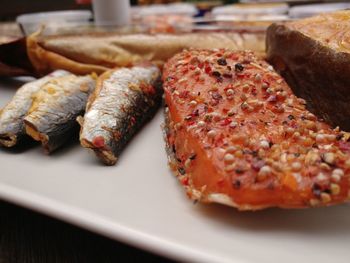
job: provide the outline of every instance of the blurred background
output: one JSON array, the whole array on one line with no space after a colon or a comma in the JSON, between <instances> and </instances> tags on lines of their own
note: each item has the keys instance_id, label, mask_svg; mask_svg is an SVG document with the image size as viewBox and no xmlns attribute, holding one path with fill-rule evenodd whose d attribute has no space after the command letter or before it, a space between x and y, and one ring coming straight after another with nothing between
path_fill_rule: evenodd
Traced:
<instances>
[{"instance_id":1,"label":"blurred background","mask_svg":"<svg viewBox=\"0 0 350 263\"><path fill-rule=\"evenodd\" d=\"M17 15L25 13L37 12L44 11L70 10L83 9L91 9L91 0L53 0L49 1L45 0L37 0L33 1L23 0L14 0L10 1L6 0L1 0L0 2L1 6L0 11L0 21L7 21L15 19ZM275 2L285 2L273 0L267 1L259 0L253 1L225 0L219 1L217 0L213 1L203 0L205 1L197 0L151 0L132 0L130 1L133 6L139 5L162 4L178 2L182 2L191 3L201 8L210 8L221 5L226 4L232 4L240 2L250 3ZM290 5L317 3L323 3L350 2L348 1L339 1L333 0L315 1L311 0L295 1L286 1Z\"/></svg>"},{"instance_id":2,"label":"blurred background","mask_svg":"<svg viewBox=\"0 0 350 263\"><path fill-rule=\"evenodd\" d=\"M51 34L56 33L115 30L120 30L124 33L142 32L147 33L177 33L206 31L240 31L263 32L271 23L291 20L315 15L320 13L350 8L350 1L326 0L315 1L311 0L290 0L286 1L276 0L182 0L79 0L37 0L33 1L23 0L0 0L1 7L0 12L0 40L2 35L16 37L30 34L38 30L42 24L45 24L45 33ZM36 14L39 12L46 12L43 14ZM36 13L33 15L22 15ZM69 12L60 12L64 10Z\"/></svg>"}]
</instances>

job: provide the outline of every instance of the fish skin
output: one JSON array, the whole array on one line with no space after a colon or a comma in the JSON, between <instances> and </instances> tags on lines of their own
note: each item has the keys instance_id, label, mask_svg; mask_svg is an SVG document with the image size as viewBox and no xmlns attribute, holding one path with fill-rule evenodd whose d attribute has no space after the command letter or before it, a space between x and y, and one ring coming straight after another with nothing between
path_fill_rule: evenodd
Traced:
<instances>
[{"instance_id":1,"label":"fish skin","mask_svg":"<svg viewBox=\"0 0 350 263\"><path fill-rule=\"evenodd\" d=\"M95 80L91 75L83 76L78 76L71 74L65 76L53 79L45 84L39 91L35 93L32 105L24 119L26 133L34 139L42 143L45 152L50 153L60 147L77 131L78 134L79 126L76 122L76 118L84 112L89 95L91 94L95 87Z\"/></svg>"},{"instance_id":2,"label":"fish skin","mask_svg":"<svg viewBox=\"0 0 350 263\"><path fill-rule=\"evenodd\" d=\"M33 99L33 94L39 90L43 85L52 79L56 77L63 76L69 74L69 72L62 70L57 70L46 76L42 78L27 83L20 87L15 94L11 100L0 112L0 145L7 147L13 147L25 136L25 132L23 120L28 111L31 106Z\"/></svg>"},{"instance_id":3,"label":"fish skin","mask_svg":"<svg viewBox=\"0 0 350 263\"><path fill-rule=\"evenodd\" d=\"M152 118L159 107L161 103L162 92L160 78L161 72L156 66L136 66L132 68L123 68L110 71L102 75L98 80L96 89L89 100L84 118L78 118L81 125L80 139L82 147L91 148L103 163L107 165L114 165L117 161L118 156L126 144L145 122Z\"/></svg>"}]
</instances>

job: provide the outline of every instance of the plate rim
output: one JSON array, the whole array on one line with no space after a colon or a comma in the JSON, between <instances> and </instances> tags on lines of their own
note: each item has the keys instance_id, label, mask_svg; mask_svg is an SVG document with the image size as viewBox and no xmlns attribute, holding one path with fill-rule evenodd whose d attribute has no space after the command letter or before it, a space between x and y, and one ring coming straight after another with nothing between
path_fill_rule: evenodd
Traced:
<instances>
[{"instance_id":1,"label":"plate rim","mask_svg":"<svg viewBox=\"0 0 350 263\"><path fill-rule=\"evenodd\" d=\"M88 211L45 196L11 186L0 181L0 199L34 211L62 221L106 237L161 256L174 260L198 262L247 263L248 262L237 259L228 259L224 257L217 256L173 242L165 239L150 235L123 225Z\"/></svg>"}]
</instances>

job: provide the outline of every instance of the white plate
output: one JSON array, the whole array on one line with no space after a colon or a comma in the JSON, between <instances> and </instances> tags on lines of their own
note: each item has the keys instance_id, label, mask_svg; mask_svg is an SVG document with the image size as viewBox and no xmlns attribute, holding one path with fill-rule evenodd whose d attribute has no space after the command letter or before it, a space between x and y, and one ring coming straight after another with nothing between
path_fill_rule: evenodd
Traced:
<instances>
[{"instance_id":1,"label":"white plate","mask_svg":"<svg viewBox=\"0 0 350 263\"><path fill-rule=\"evenodd\" d=\"M77 145L72 145L50 156L44 155L38 146L21 151L0 150L0 198L22 205L107 236L177 260L205 262L269 263L280 262L287 263L314 262L321 263L338 262L349 263L350 253L350 206L346 205L328 208L301 210L289 210L272 209L260 212L238 212L233 209L217 205L207 205L194 204L188 200L179 184L168 169L160 125L162 121L161 112L138 134L123 153L116 167L106 167L99 164L94 155ZM2 80L0 86L0 107L7 101L20 83L8 80Z\"/></svg>"}]
</instances>

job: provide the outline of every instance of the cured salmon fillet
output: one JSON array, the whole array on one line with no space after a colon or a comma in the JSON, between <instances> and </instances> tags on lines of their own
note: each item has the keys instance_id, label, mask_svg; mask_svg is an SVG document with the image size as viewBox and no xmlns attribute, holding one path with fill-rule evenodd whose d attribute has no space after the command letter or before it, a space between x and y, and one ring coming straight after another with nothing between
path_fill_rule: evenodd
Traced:
<instances>
[{"instance_id":1,"label":"cured salmon fillet","mask_svg":"<svg viewBox=\"0 0 350 263\"><path fill-rule=\"evenodd\" d=\"M305 101L295 96L287 84L274 70L270 65L250 51L234 52L222 49L214 51L202 50L193 50L180 52L166 63L163 74L166 109L166 139L170 156L170 165L175 171L181 183L185 187L190 198L207 203L214 202L236 207L241 210L256 210L269 207L300 208L331 205L341 203L349 199L350 151L349 134L336 129L331 129L329 125L319 120L305 108Z\"/></svg>"}]
</instances>

